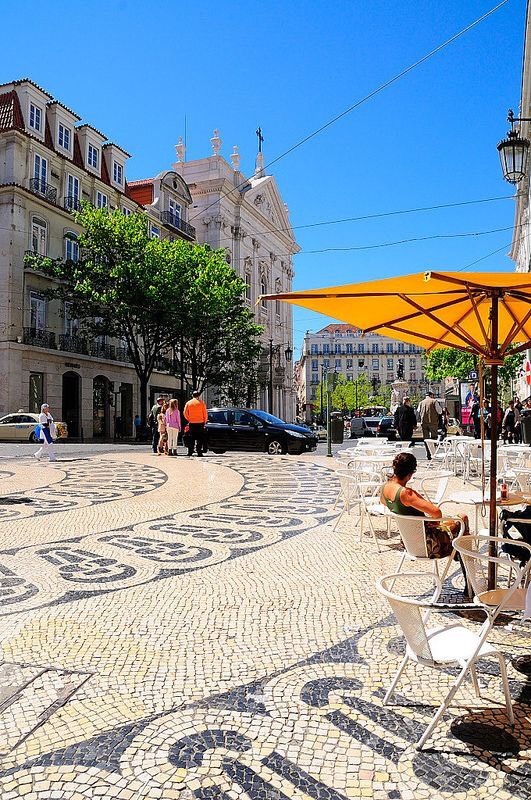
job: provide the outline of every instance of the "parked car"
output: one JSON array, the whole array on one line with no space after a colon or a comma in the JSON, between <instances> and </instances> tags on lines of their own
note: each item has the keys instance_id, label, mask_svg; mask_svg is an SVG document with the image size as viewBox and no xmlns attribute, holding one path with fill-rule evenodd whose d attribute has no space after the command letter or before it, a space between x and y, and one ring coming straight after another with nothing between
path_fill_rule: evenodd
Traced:
<instances>
[{"instance_id":1,"label":"parked car","mask_svg":"<svg viewBox=\"0 0 531 800\"><path fill-rule=\"evenodd\" d=\"M376 436L381 437L386 437L390 441L396 441L398 438L398 432L394 425L394 418L391 416L383 416L380 420L376 428Z\"/></svg>"},{"instance_id":2,"label":"parked car","mask_svg":"<svg viewBox=\"0 0 531 800\"><path fill-rule=\"evenodd\" d=\"M380 422L381 416L376 417L365 417L363 418L368 431L365 435L370 436L377 436L377 428Z\"/></svg>"},{"instance_id":3,"label":"parked car","mask_svg":"<svg viewBox=\"0 0 531 800\"><path fill-rule=\"evenodd\" d=\"M374 431L368 426L365 418L361 417L353 417L350 421L350 438L355 439L363 437L369 437L374 435Z\"/></svg>"},{"instance_id":4,"label":"parked car","mask_svg":"<svg viewBox=\"0 0 531 800\"><path fill-rule=\"evenodd\" d=\"M311 430L317 437L319 441L327 441L327 430L326 426L318 425L314 425Z\"/></svg>"},{"instance_id":5,"label":"parked car","mask_svg":"<svg viewBox=\"0 0 531 800\"><path fill-rule=\"evenodd\" d=\"M223 453L228 450L266 452L272 455L289 453L298 454L317 449L318 435L306 427L288 423L262 410L239 408L214 408L208 410L208 421L206 425L206 447L216 453Z\"/></svg>"},{"instance_id":6,"label":"parked car","mask_svg":"<svg viewBox=\"0 0 531 800\"><path fill-rule=\"evenodd\" d=\"M39 440L35 434L35 429L39 422L39 415L34 413L24 412L18 412L9 414L0 418L0 440L4 440L37 443ZM55 422L57 433L57 439L66 439L68 436L68 429L66 423L60 422Z\"/></svg>"}]
</instances>

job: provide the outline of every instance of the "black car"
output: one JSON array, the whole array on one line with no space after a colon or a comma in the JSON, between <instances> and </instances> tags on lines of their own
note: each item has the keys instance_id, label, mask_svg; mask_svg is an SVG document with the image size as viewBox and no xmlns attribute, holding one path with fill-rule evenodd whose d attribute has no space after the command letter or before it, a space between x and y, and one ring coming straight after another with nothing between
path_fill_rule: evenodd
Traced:
<instances>
[{"instance_id":1,"label":"black car","mask_svg":"<svg viewBox=\"0 0 531 800\"><path fill-rule=\"evenodd\" d=\"M214 408L208 410L208 421L206 425L206 441L208 449L215 453L223 453L228 450L267 452L272 455L289 453L298 454L316 449L318 440L317 435L308 428L288 423L262 410L238 408Z\"/></svg>"},{"instance_id":2,"label":"black car","mask_svg":"<svg viewBox=\"0 0 531 800\"><path fill-rule=\"evenodd\" d=\"M397 440L398 436L398 432L394 426L394 418L390 416L386 416L381 418L376 428L376 436L381 437L386 437L389 441L393 441Z\"/></svg>"}]
</instances>

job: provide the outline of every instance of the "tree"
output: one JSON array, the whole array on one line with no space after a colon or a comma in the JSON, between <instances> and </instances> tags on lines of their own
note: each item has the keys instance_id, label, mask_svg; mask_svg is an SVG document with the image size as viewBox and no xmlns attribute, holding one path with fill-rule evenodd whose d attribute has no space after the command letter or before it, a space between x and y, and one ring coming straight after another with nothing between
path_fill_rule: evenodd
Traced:
<instances>
[{"instance_id":1,"label":"tree","mask_svg":"<svg viewBox=\"0 0 531 800\"><path fill-rule=\"evenodd\" d=\"M427 355L425 373L429 381L442 381L446 378L456 378L460 380L467 380L470 372L477 369L477 357L472 354L452 348L441 348L433 351ZM499 369L499 378L501 386L505 389L510 389L512 381L516 379L521 366L522 358L520 354L509 353L505 357L504 362ZM490 368L486 367L483 374L488 381L490 377Z\"/></svg>"},{"instance_id":2,"label":"tree","mask_svg":"<svg viewBox=\"0 0 531 800\"><path fill-rule=\"evenodd\" d=\"M90 336L103 334L123 339L140 383L140 405L142 420L146 421L148 384L157 361L172 349L179 351L180 362L189 361L194 384L199 387L207 381L235 380L235 373L250 373L260 329L252 323L249 312L243 307L243 283L226 263L222 251L214 252L207 246L150 237L146 217L140 212L126 217L119 210L97 209L85 203L74 219L85 231L79 236L80 256L78 261L54 260L31 254L25 258L28 264L45 272L59 282L48 294L71 303L71 314L81 321L82 331Z\"/></svg>"}]
</instances>

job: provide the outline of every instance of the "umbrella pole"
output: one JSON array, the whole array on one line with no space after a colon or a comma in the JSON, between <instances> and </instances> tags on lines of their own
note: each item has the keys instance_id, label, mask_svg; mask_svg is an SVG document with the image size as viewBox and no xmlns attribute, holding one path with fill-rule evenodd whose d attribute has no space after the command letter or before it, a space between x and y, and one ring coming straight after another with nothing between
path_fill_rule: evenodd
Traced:
<instances>
[{"instance_id":1,"label":"umbrella pole","mask_svg":"<svg viewBox=\"0 0 531 800\"><path fill-rule=\"evenodd\" d=\"M497 385L498 371L498 366L494 363L491 368L491 450L490 473L489 512L489 536L494 537L497 535L497 508L496 504L497 482L497 455L498 433L498 389ZM488 568L488 586L489 590L495 589L496 578L495 569L495 564L489 561ZM497 555L495 542L489 542L489 555L493 557Z\"/></svg>"}]
</instances>

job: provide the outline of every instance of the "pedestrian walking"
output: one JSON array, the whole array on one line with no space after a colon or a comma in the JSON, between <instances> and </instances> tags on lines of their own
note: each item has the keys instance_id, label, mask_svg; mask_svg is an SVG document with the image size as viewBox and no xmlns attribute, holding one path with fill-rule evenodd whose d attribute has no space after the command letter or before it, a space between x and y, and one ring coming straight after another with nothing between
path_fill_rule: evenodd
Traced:
<instances>
[{"instance_id":1,"label":"pedestrian walking","mask_svg":"<svg viewBox=\"0 0 531 800\"><path fill-rule=\"evenodd\" d=\"M479 398L476 397L473 402L470 412L470 418L472 422L474 430L474 438L479 439L481 435L481 408Z\"/></svg>"},{"instance_id":2,"label":"pedestrian walking","mask_svg":"<svg viewBox=\"0 0 531 800\"><path fill-rule=\"evenodd\" d=\"M158 449L159 435L157 418L165 399L160 395L151 409L147 422L151 430L152 446L153 453L158 454Z\"/></svg>"},{"instance_id":3,"label":"pedestrian walking","mask_svg":"<svg viewBox=\"0 0 531 800\"><path fill-rule=\"evenodd\" d=\"M203 454L204 434L205 425L208 419L207 409L205 403L200 399L201 393L196 389L192 394L192 399L187 402L183 410L183 414L189 425L188 442L188 457L193 456L194 446L196 446L197 456L202 458Z\"/></svg>"},{"instance_id":4,"label":"pedestrian walking","mask_svg":"<svg viewBox=\"0 0 531 800\"><path fill-rule=\"evenodd\" d=\"M428 391L424 400L420 403L418 408L419 418L422 429L423 440L429 439L436 440L438 435L439 418L442 413L442 409L434 396L433 392ZM428 461L432 458L427 445L425 444Z\"/></svg>"},{"instance_id":5,"label":"pedestrian walking","mask_svg":"<svg viewBox=\"0 0 531 800\"><path fill-rule=\"evenodd\" d=\"M170 401L168 410L166 412L166 423L168 438L168 456L177 456L178 438L181 428L181 419L178 407L178 400L173 397Z\"/></svg>"},{"instance_id":6,"label":"pedestrian walking","mask_svg":"<svg viewBox=\"0 0 531 800\"><path fill-rule=\"evenodd\" d=\"M398 431L401 441L410 441L413 445L413 432L417 423L415 412L411 405L410 398L408 397L404 397L401 405L398 406L394 415L394 426Z\"/></svg>"},{"instance_id":7,"label":"pedestrian walking","mask_svg":"<svg viewBox=\"0 0 531 800\"><path fill-rule=\"evenodd\" d=\"M157 426L159 437L157 451L158 455L168 454L168 438L166 422L166 413L168 409L168 405L165 401L160 409L159 413L157 416Z\"/></svg>"},{"instance_id":8,"label":"pedestrian walking","mask_svg":"<svg viewBox=\"0 0 531 800\"><path fill-rule=\"evenodd\" d=\"M515 405L513 400L508 402L508 406L503 416L502 427L502 436L504 444L510 443L510 444L514 443L515 437L515 428L516 422Z\"/></svg>"},{"instance_id":9,"label":"pedestrian walking","mask_svg":"<svg viewBox=\"0 0 531 800\"><path fill-rule=\"evenodd\" d=\"M52 416L50 412L49 405L45 403L41 405L41 411L39 415L39 419L40 433L39 438L42 444L38 451L33 456L38 460L44 456L47 456L50 462L56 461L56 457L54 451L53 443L56 436L56 427Z\"/></svg>"}]
</instances>

